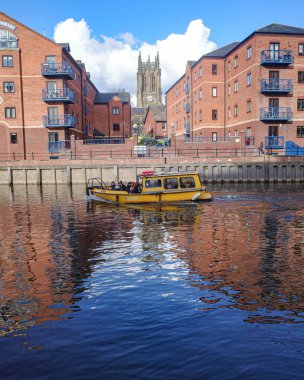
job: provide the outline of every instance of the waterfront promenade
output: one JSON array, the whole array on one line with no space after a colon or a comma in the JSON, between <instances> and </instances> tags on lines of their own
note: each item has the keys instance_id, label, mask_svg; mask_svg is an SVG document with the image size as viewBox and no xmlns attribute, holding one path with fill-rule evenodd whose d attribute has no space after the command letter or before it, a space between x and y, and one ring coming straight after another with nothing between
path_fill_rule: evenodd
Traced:
<instances>
[{"instance_id":1,"label":"waterfront promenade","mask_svg":"<svg viewBox=\"0 0 304 380\"><path fill-rule=\"evenodd\" d=\"M222 183L227 182L304 182L304 157L279 157L266 155L258 157L192 158L179 157L169 158L152 158L116 159L88 160L81 160L9 161L0 163L0 184L4 185L23 184L67 184L86 183L89 178L100 177L106 182L117 180L126 181L137 178L135 176L145 170L166 171L188 171L192 170L199 171L206 182Z\"/></svg>"}]
</instances>

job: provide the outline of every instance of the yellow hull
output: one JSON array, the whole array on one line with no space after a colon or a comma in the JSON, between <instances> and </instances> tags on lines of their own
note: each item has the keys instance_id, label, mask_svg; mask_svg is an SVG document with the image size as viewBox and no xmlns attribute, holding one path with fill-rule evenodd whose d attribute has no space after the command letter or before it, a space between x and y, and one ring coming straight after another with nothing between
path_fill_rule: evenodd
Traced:
<instances>
[{"instance_id":1,"label":"yellow hull","mask_svg":"<svg viewBox=\"0 0 304 380\"><path fill-rule=\"evenodd\" d=\"M132 204L157 203L166 203L175 202L192 201L211 200L212 198L210 193L201 189L182 190L166 190L158 192L134 193L129 194L125 191L116 190L111 190L96 188L92 188L94 189L90 189L90 193L97 201L113 203Z\"/></svg>"}]
</instances>

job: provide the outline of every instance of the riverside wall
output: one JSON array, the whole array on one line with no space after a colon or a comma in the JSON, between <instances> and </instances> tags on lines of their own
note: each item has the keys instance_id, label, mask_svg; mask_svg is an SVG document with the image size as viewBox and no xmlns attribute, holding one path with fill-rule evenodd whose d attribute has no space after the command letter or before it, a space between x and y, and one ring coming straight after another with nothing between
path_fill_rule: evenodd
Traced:
<instances>
[{"instance_id":1,"label":"riverside wall","mask_svg":"<svg viewBox=\"0 0 304 380\"><path fill-rule=\"evenodd\" d=\"M65 184L86 183L89 178L101 176L104 182L116 180L128 181L136 178L136 175L145 170L166 171L199 171L203 179L210 183L233 182L304 182L304 158L263 156L256 158L210 159L184 159L180 158L146 159L138 159L87 161L64 160L44 161L24 161L0 163L0 185L29 184Z\"/></svg>"}]
</instances>

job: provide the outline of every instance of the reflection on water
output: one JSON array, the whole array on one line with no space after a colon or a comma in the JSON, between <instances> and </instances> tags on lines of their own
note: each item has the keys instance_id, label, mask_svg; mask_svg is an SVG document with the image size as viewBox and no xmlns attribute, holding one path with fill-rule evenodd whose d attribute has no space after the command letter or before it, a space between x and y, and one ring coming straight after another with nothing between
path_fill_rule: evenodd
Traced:
<instances>
[{"instance_id":1,"label":"reflection on water","mask_svg":"<svg viewBox=\"0 0 304 380\"><path fill-rule=\"evenodd\" d=\"M84 187L22 186L0 188L0 248L0 340L10 336L27 348L27 339L32 338L31 349L50 350L61 347L52 338L54 324L59 327L62 323L69 332L62 344L76 362L77 355L87 356L97 343L105 375L112 378L122 372L120 368L131 360L132 365L124 369L131 376L136 375L135 367L145 367L147 358L130 359L128 346L158 348L154 353L158 366L148 369L145 378L162 376L170 370L168 352L174 351L175 358L179 361L177 338L180 344L193 344L200 352L203 346L197 335L207 328L215 334L215 320L221 326L229 321L231 330L237 335L245 326L296 325L304 321L304 269L303 250L304 204L303 190L300 186L278 187L228 185L224 188L213 185L214 202L204 204L132 206L120 206L91 203L85 199ZM120 349L114 371L107 353L114 343ZM82 351L77 351L70 342L70 336L76 333L83 339ZM184 333L171 330L191 316L196 322L183 324ZM215 347L222 345L222 332L210 338ZM185 373L194 366L192 361L182 363ZM100 345L100 325L108 328L103 332L102 349ZM66 369L61 376L75 376L71 369ZM149 332L145 338L138 332L142 329ZM34 331L39 331L41 339L34 339ZM16 376L16 372L6 372L7 378ZM88 324L92 333L88 338L86 331ZM242 368L236 377L247 372ZM235 348L244 343L234 341ZM90 364L97 369L99 361ZM197 367L193 377L201 373ZM259 368L261 375L266 373L264 368ZM47 326L49 331L37 328ZM216 368L211 366L208 375ZM201 324L196 321L204 318Z\"/></svg>"}]
</instances>

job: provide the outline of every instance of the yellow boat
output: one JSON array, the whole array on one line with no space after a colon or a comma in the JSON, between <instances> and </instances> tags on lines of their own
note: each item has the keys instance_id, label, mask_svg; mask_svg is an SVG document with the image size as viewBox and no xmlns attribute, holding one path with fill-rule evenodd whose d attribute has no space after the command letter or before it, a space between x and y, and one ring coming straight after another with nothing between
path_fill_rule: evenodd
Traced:
<instances>
[{"instance_id":1,"label":"yellow boat","mask_svg":"<svg viewBox=\"0 0 304 380\"><path fill-rule=\"evenodd\" d=\"M152 171L145 171L137 176L137 182L129 183L127 188L120 182L123 187L119 188L118 183L115 187L113 182L112 187L105 184L101 178L92 178L88 180L87 189L87 194L94 199L102 202L124 204L166 203L190 201L212 200L211 193L207 191L201 180L198 172L164 172L156 173Z\"/></svg>"}]
</instances>

